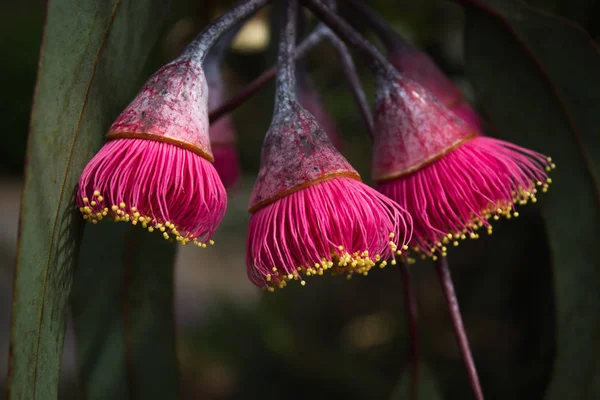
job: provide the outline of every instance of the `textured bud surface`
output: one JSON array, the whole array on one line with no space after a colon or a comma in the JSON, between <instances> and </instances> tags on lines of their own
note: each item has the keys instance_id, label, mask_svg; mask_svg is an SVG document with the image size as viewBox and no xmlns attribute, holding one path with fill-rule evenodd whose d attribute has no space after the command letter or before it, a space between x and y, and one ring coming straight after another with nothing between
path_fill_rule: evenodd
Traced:
<instances>
[{"instance_id":1,"label":"textured bud surface","mask_svg":"<svg viewBox=\"0 0 600 400\"><path fill-rule=\"evenodd\" d=\"M360 180L360 176L342 155L337 151L313 116L296 103L292 102L290 110L281 117L275 118L265 138L261 156L261 166L250 201L250 211L254 212L264 206L284 196L307 186L335 176L345 176Z\"/></svg>"},{"instance_id":2,"label":"textured bud surface","mask_svg":"<svg viewBox=\"0 0 600 400\"><path fill-rule=\"evenodd\" d=\"M107 139L126 138L146 138L171 143L192 151L212 162L213 158L209 138L209 125L207 108L208 94L206 79L201 65L196 61L185 59L178 59L163 67L150 77L136 97L126 108L112 125L107 135Z\"/></svg>"},{"instance_id":3,"label":"textured bud surface","mask_svg":"<svg viewBox=\"0 0 600 400\"><path fill-rule=\"evenodd\" d=\"M374 141L373 176L375 180L380 181L392 179L415 171L440 157L466 141L476 136L476 132L444 106L420 85L414 81L406 79L401 79L391 83L384 93L378 93L378 98L375 106L374 125Z\"/></svg>"}]
</instances>

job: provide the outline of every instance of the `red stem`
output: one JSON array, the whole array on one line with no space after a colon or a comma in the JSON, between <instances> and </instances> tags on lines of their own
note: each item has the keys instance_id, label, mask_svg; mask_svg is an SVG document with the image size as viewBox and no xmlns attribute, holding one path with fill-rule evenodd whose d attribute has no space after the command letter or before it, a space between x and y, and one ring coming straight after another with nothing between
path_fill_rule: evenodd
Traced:
<instances>
[{"instance_id":1,"label":"red stem","mask_svg":"<svg viewBox=\"0 0 600 400\"><path fill-rule=\"evenodd\" d=\"M472 391L476 400L483 400L484 398L474 361L471 352L462 319L447 260L445 257L440 257L435 263L444 295L449 308L449 312L457 341L468 375Z\"/></svg>"}]
</instances>

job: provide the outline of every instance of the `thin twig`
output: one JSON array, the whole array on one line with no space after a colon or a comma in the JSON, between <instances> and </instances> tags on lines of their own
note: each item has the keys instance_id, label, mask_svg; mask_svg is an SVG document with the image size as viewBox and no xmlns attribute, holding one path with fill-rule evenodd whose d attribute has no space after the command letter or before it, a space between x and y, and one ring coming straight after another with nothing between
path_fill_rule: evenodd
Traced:
<instances>
[{"instance_id":1,"label":"thin twig","mask_svg":"<svg viewBox=\"0 0 600 400\"><path fill-rule=\"evenodd\" d=\"M380 51L351 26L333 10L326 5L322 0L302 0L302 3L308 8L323 22L364 59L376 78L378 83L383 83L387 82L391 79L396 79L399 75L399 73Z\"/></svg>"},{"instance_id":2,"label":"thin twig","mask_svg":"<svg viewBox=\"0 0 600 400\"><path fill-rule=\"evenodd\" d=\"M340 38L332 31L328 27L326 29L325 35L334 47L340 59L341 68L346 80L347 80L360 113L367 127L367 131L371 140L373 137L373 118L372 113L355 66L351 56L346 46Z\"/></svg>"},{"instance_id":3,"label":"thin twig","mask_svg":"<svg viewBox=\"0 0 600 400\"><path fill-rule=\"evenodd\" d=\"M408 347L409 355L410 373L409 396L409 400L417 400L418 396L418 380L419 350L418 327L418 317L416 296L408 267L405 262L399 261L397 264L401 275L406 313L408 328L409 340Z\"/></svg>"},{"instance_id":4,"label":"thin twig","mask_svg":"<svg viewBox=\"0 0 600 400\"><path fill-rule=\"evenodd\" d=\"M383 18L370 7L365 4L362 0L344 0L358 11L363 19L367 21L367 22L375 32L387 50L393 49L400 43L404 43L405 41L394 29L389 26Z\"/></svg>"},{"instance_id":5,"label":"thin twig","mask_svg":"<svg viewBox=\"0 0 600 400\"><path fill-rule=\"evenodd\" d=\"M186 58L202 62L211 48L219 39L223 35L229 31L234 26L273 0L246 0L239 3L233 8L205 27L192 41L186 48L181 55L182 58Z\"/></svg>"},{"instance_id":6,"label":"thin twig","mask_svg":"<svg viewBox=\"0 0 600 400\"><path fill-rule=\"evenodd\" d=\"M483 400L483 394L475 365L471 352L462 319L457 298L455 292L447 260L445 257L440 257L434 262L437 270L444 295L449 308L449 312L457 341L468 375L472 391L476 400Z\"/></svg>"},{"instance_id":7,"label":"thin twig","mask_svg":"<svg viewBox=\"0 0 600 400\"><path fill-rule=\"evenodd\" d=\"M209 119L212 124L223 116L233 111L267 85L276 75L276 68L275 66L264 72L257 78L209 114ZM294 54L295 59L302 58L320 42L324 36L325 30L325 26L319 26L304 40L298 46Z\"/></svg>"}]
</instances>

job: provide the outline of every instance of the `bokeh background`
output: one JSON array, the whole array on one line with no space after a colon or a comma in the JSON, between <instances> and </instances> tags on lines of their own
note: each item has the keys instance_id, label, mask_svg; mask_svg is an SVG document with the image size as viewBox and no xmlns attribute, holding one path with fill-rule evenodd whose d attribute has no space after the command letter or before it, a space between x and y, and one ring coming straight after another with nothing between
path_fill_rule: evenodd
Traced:
<instances>
[{"instance_id":1,"label":"bokeh background","mask_svg":"<svg viewBox=\"0 0 600 400\"><path fill-rule=\"evenodd\" d=\"M230 208L215 238L217 245L204 251L193 247L178 248L176 268L176 306L177 346L185 398L220 399L321 399L405 399L407 344L404 310L399 272L390 267L353 280L325 277L310 280L305 288L293 285L269 295L255 288L246 278L244 255L248 219L247 203L257 169L262 138L268 126L273 104L272 84L233 113L239 136L238 146L244 177L238 187L229 194ZM519 219L497 222L493 235L464 243L449 254L462 312L487 399L538 399L549 381L555 350L552 273L543 222L535 205L524 208ZM0 70L2 138L0 154L0 379L5 380L9 337L12 276L15 261L19 204L22 187L26 140L42 29L44 8L41 0L0 2ZM432 264L421 261L410 267L418 294L422 368L422 398L470 399L467 381ZM464 71L462 10L456 4L435 0L390 2L381 0L369 2L402 34L429 53L464 90L468 98L477 106ZM316 48L307 59L307 67L343 137L343 153L368 180L370 155L366 131L330 47L325 43ZM266 9L249 22L226 56L225 75L232 94L274 63L277 29L272 27L273 14ZM223 11L230 1L174 0L164 29L145 69L147 75L175 56L210 19ZM62 372L63 398L82 398L78 383L73 328L68 328ZM363 64L357 63L367 92L372 98L372 82ZM377 43L353 11L340 6L362 31ZM587 26L594 35L594 24Z\"/></svg>"}]
</instances>

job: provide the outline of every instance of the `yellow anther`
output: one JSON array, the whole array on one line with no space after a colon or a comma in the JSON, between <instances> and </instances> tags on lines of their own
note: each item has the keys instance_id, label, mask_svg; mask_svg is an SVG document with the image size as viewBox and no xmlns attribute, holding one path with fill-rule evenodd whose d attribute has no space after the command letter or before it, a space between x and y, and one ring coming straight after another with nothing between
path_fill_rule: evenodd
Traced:
<instances>
[{"instance_id":1,"label":"yellow anther","mask_svg":"<svg viewBox=\"0 0 600 400\"><path fill-rule=\"evenodd\" d=\"M214 245L215 244L214 240L210 239L208 243L211 245Z\"/></svg>"},{"instance_id":2,"label":"yellow anther","mask_svg":"<svg viewBox=\"0 0 600 400\"><path fill-rule=\"evenodd\" d=\"M289 280L293 279L294 275L290 273L291 274L287 274L289 275L287 276Z\"/></svg>"},{"instance_id":3,"label":"yellow anther","mask_svg":"<svg viewBox=\"0 0 600 400\"><path fill-rule=\"evenodd\" d=\"M399 250L397 250L396 253L397 255L401 255L403 253Z\"/></svg>"},{"instance_id":4,"label":"yellow anther","mask_svg":"<svg viewBox=\"0 0 600 400\"><path fill-rule=\"evenodd\" d=\"M273 272L277 272L277 268L275 267L273 267L272 270Z\"/></svg>"},{"instance_id":5,"label":"yellow anther","mask_svg":"<svg viewBox=\"0 0 600 400\"><path fill-rule=\"evenodd\" d=\"M303 280L299 283L303 286L305 286L306 285L306 281Z\"/></svg>"},{"instance_id":6,"label":"yellow anther","mask_svg":"<svg viewBox=\"0 0 600 400\"><path fill-rule=\"evenodd\" d=\"M124 202L120 202L119 207L123 209L127 206L126 205Z\"/></svg>"},{"instance_id":7,"label":"yellow anther","mask_svg":"<svg viewBox=\"0 0 600 400\"><path fill-rule=\"evenodd\" d=\"M140 213L136 211L136 212L133 213L133 215L135 218L139 218L140 217Z\"/></svg>"},{"instance_id":8,"label":"yellow anther","mask_svg":"<svg viewBox=\"0 0 600 400\"><path fill-rule=\"evenodd\" d=\"M118 210L118 206L117 205L113 205L111 208L112 211L116 211Z\"/></svg>"},{"instance_id":9,"label":"yellow anther","mask_svg":"<svg viewBox=\"0 0 600 400\"><path fill-rule=\"evenodd\" d=\"M271 274L267 274L266 276L266 280L269 281L271 281Z\"/></svg>"},{"instance_id":10,"label":"yellow anther","mask_svg":"<svg viewBox=\"0 0 600 400\"><path fill-rule=\"evenodd\" d=\"M408 250L409 246L408 248L408 245L403 245L402 248L404 250Z\"/></svg>"},{"instance_id":11,"label":"yellow anther","mask_svg":"<svg viewBox=\"0 0 600 400\"><path fill-rule=\"evenodd\" d=\"M87 197L84 197L83 200L84 203L87 203L89 201Z\"/></svg>"},{"instance_id":12,"label":"yellow anther","mask_svg":"<svg viewBox=\"0 0 600 400\"><path fill-rule=\"evenodd\" d=\"M84 208L84 212L88 214L92 213L91 212L91 211L90 207L86 206Z\"/></svg>"},{"instance_id":13,"label":"yellow anther","mask_svg":"<svg viewBox=\"0 0 600 400\"><path fill-rule=\"evenodd\" d=\"M86 220L90 219L89 218L88 215L83 215L83 219Z\"/></svg>"},{"instance_id":14,"label":"yellow anther","mask_svg":"<svg viewBox=\"0 0 600 400\"><path fill-rule=\"evenodd\" d=\"M394 238L395 236L395 235L392 231L389 235L390 238Z\"/></svg>"},{"instance_id":15,"label":"yellow anther","mask_svg":"<svg viewBox=\"0 0 600 400\"><path fill-rule=\"evenodd\" d=\"M344 247L340 245L339 247L338 245L338 250L342 251L344 248Z\"/></svg>"},{"instance_id":16,"label":"yellow anther","mask_svg":"<svg viewBox=\"0 0 600 400\"><path fill-rule=\"evenodd\" d=\"M97 224L98 221L94 219L91 221L93 224Z\"/></svg>"},{"instance_id":17,"label":"yellow anther","mask_svg":"<svg viewBox=\"0 0 600 400\"><path fill-rule=\"evenodd\" d=\"M433 255L432 258L433 261L435 261L439 258L435 255Z\"/></svg>"},{"instance_id":18,"label":"yellow anther","mask_svg":"<svg viewBox=\"0 0 600 400\"><path fill-rule=\"evenodd\" d=\"M153 232L154 230L155 229L151 226L149 226L148 229L149 232Z\"/></svg>"},{"instance_id":19,"label":"yellow anther","mask_svg":"<svg viewBox=\"0 0 600 400\"><path fill-rule=\"evenodd\" d=\"M97 199L100 203L101 202L103 201L103 196L98 196Z\"/></svg>"},{"instance_id":20,"label":"yellow anther","mask_svg":"<svg viewBox=\"0 0 600 400\"><path fill-rule=\"evenodd\" d=\"M96 204L96 201L92 200L90 204L92 205L90 206L96 206L97 202Z\"/></svg>"},{"instance_id":21,"label":"yellow anther","mask_svg":"<svg viewBox=\"0 0 600 400\"><path fill-rule=\"evenodd\" d=\"M166 239L170 238L169 237L168 233L164 232L163 235L164 238Z\"/></svg>"},{"instance_id":22,"label":"yellow anther","mask_svg":"<svg viewBox=\"0 0 600 400\"><path fill-rule=\"evenodd\" d=\"M201 247L204 248L206 248L208 246L204 243L202 243Z\"/></svg>"},{"instance_id":23,"label":"yellow anther","mask_svg":"<svg viewBox=\"0 0 600 400\"><path fill-rule=\"evenodd\" d=\"M519 212L515 211L513 214L514 217L519 217Z\"/></svg>"},{"instance_id":24,"label":"yellow anther","mask_svg":"<svg viewBox=\"0 0 600 400\"><path fill-rule=\"evenodd\" d=\"M135 207L131 207L131 211L134 212L138 211L137 210L137 208Z\"/></svg>"},{"instance_id":25,"label":"yellow anther","mask_svg":"<svg viewBox=\"0 0 600 400\"><path fill-rule=\"evenodd\" d=\"M397 261L396 263L396 259L392 259L391 261L391 265L396 265Z\"/></svg>"},{"instance_id":26,"label":"yellow anther","mask_svg":"<svg viewBox=\"0 0 600 400\"><path fill-rule=\"evenodd\" d=\"M94 196L99 196L100 194L101 193L97 190L96 189L93 193Z\"/></svg>"},{"instance_id":27,"label":"yellow anther","mask_svg":"<svg viewBox=\"0 0 600 400\"><path fill-rule=\"evenodd\" d=\"M458 241L454 241L453 244L455 247L459 245L459 242Z\"/></svg>"}]
</instances>

